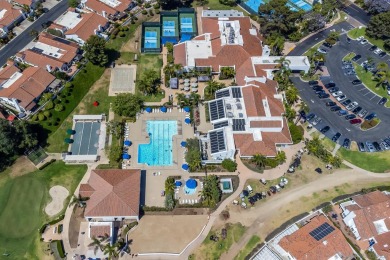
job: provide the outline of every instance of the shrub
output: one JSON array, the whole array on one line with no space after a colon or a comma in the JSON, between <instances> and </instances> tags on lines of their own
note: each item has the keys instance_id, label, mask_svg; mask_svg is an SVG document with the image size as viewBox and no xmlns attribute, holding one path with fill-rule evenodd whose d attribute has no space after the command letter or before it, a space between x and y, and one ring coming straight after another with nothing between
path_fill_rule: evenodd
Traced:
<instances>
[{"instance_id":1,"label":"shrub","mask_svg":"<svg viewBox=\"0 0 390 260\"><path fill-rule=\"evenodd\" d=\"M222 162L222 167L228 171L229 172L234 172L237 168L237 163L230 159L224 159Z\"/></svg>"},{"instance_id":2,"label":"shrub","mask_svg":"<svg viewBox=\"0 0 390 260\"><path fill-rule=\"evenodd\" d=\"M56 245L59 255L61 258L65 258L65 255L63 247L62 240L58 240L56 241L52 241L56 243Z\"/></svg>"},{"instance_id":3,"label":"shrub","mask_svg":"<svg viewBox=\"0 0 390 260\"><path fill-rule=\"evenodd\" d=\"M152 9L149 10L149 15L152 16L154 16L154 13Z\"/></svg>"},{"instance_id":4,"label":"shrub","mask_svg":"<svg viewBox=\"0 0 390 260\"><path fill-rule=\"evenodd\" d=\"M155 12L156 14L160 14L160 10L156 9L158 10L155 10Z\"/></svg>"},{"instance_id":5,"label":"shrub","mask_svg":"<svg viewBox=\"0 0 390 260\"><path fill-rule=\"evenodd\" d=\"M119 34L120 37L125 37L126 33L125 35L125 32L121 31Z\"/></svg>"},{"instance_id":6,"label":"shrub","mask_svg":"<svg viewBox=\"0 0 390 260\"><path fill-rule=\"evenodd\" d=\"M64 106L61 104L56 104L54 109L56 110L54 111L60 112L64 110Z\"/></svg>"},{"instance_id":7,"label":"shrub","mask_svg":"<svg viewBox=\"0 0 390 260\"><path fill-rule=\"evenodd\" d=\"M53 101L50 101L46 103L45 108L47 110L49 110L53 108L54 106L54 105Z\"/></svg>"},{"instance_id":8,"label":"shrub","mask_svg":"<svg viewBox=\"0 0 390 260\"><path fill-rule=\"evenodd\" d=\"M229 211L225 210L223 210L220 215L221 219L226 221L227 220L230 218L230 214Z\"/></svg>"},{"instance_id":9,"label":"shrub","mask_svg":"<svg viewBox=\"0 0 390 260\"><path fill-rule=\"evenodd\" d=\"M51 115L50 111L44 111L43 113L46 118L52 117L51 116Z\"/></svg>"},{"instance_id":10,"label":"shrub","mask_svg":"<svg viewBox=\"0 0 390 260\"><path fill-rule=\"evenodd\" d=\"M38 114L38 120L40 121L44 121L46 119L45 115L41 112L39 113Z\"/></svg>"},{"instance_id":11,"label":"shrub","mask_svg":"<svg viewBox=\"0 0 390 260\"><path fill-rule=\"evenodd\" d=\"M144 9L141 13L144 15L148 14L147 13L146 9L145 11Z\"/></svg>"},{"instance_id":12,"label":"shrub","mask_svg":"<svg viewBox=\"0 0 390 260\"><path fill-rule=\"evenodd\" d=\"M49 162L47 162L38 168L38 170L42 170L48 166L49 165L56 161L56 159L54 159L50 160ZM50 225L50 222L49 223Z\"/></svg>"},{"instance_id":13,"label":"shrub","mask_svg":"<svg viewBox=\"0 0 390 260\"><path fill-rule=\"evenodd\" d=\"M144 7L146 8L150 8L151 6L151 4L149 3L145 3Z\"/></svg>"},{"instance_id":14,"label":"shrub","mask_svg":"<svg viewBox=\"0 0 390 260\"><path fill-rule=\"evenodd\" d=\"M270 158L266 158L265 163L265 165L270 167L273 168L277 167L279 164L277 160Z\"/></svg>"},{"instance_id":15,"label":"shrub","mask_svg":"<svg viewBox=\"0 0 390 260\"><path fill-rule=\"evenodd\" d=\"M38 117L38 116L39 115L35 114L31 117L31 121L37 121Z\"/></svg>"},{"instance_id":16,"label":"shrub","mask_svg":"<svg viewBox=\"0 0 390 260\"><path fill-rule=\"evenodd\" d=\"M175 206L175 204L174 195L172 194L166 194L165 199L165 206L167 210L173 210Z\"/></svg>"},{"instance_id":17,"label":"shrub","mask_svg":"<svg viewBox=\"0 0 390 260\"><path fill-rule=\"evenodd\" d=\"M155 9L159 9L160 8L160 4L156 3L157 4L153 5L154 10Z\"/></svg>"},{"instance_id":18,"label":"shrub","mask_svg":"<svg viewBox=\"0 0 390 260\"><path fill-rule=\"evenodd\" d=\"M303 130L302 126L298 126L293 123L289 123L289 128L291 135L293 143L296 144L302 141L303 140L304 128Z\"/></svg>"}]
</instances>

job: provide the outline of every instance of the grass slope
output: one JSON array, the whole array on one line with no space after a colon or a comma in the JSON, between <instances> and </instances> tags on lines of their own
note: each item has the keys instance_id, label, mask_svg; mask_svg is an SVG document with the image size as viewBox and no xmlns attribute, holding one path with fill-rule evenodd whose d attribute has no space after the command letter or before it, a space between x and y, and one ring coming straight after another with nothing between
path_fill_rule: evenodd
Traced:
<instances>
[{"instance_id":1,"label":"grass slope","mask_svg":"<svg viewBox=\"0 0 390 260\"><path fill-rule=\"evenodd\" d=\"M29 174L14 178L9 177L9 172L3 172L0 177L0 252L6 252L10 254L10 259L43 259L39 247L39 239L38 230L40 226L47 222L49 218L44 212L44 208L51 199L49 193L49 189L55 185L61 185L67 188L71 194L72 194L88 168L84 165L66 165L62 162L55 162L41 171L37 171ZM70 195L65 204L66 206L70 198Z\"/></svg>"},{"instance_id":2,"label":"grass slope","mask_svg":"<svg viewBox=\"0 0 390 260\"><path fill-rule=\"evenodd\" d=\"M259 237L255 235L253 236L252 236L246 245L238 254L235 258L235 260L245 260L246 256L251 252L256 245L260 243L260 237Z\"/></svg>"},{"instance_id":3,"label":"grass slope","mask_svg":"<svg viewBox=\"0 0 390 260\"><path fill-rule=\"evenodd\" d=\"M370 153L354 151L347 150L343 148L340 148L337 153L340 157L349 162L361 168L374 172L381 173L390 171L390 151Z\"/></svg>"}]
</instances>

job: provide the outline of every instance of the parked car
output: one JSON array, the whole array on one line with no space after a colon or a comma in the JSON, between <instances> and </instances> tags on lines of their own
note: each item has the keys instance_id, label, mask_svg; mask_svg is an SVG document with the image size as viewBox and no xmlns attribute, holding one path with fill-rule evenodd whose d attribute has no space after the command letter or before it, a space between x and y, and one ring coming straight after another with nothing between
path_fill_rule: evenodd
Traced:
<instances>
[{"instance_id":1,"label":"parked car","mask_svg":"<svg viewBox=\"0 0 390 260\"><path fill-rule=\"evenodd\" d=\"M351 42L351 39L347 37L347 39L346 39L348 44L352 43Z\"/></svg>"},{"instance_id":2,"label":"parked car","mask_svg":"<svg viewBox=\"0 0 390 260\"><path fill-rule=\"evenodd\" d=\"M369 112L367 110L363 109L359 114L358 112L358 116L362 118Z\"/></svg>"},{"instance_id":3,"label":"parked car","mask_svg":"<svg viewBox=\"0 0 390 260\"><path fill-rule=\"evenodd\" d=\"M379 105L383 105L387 102L387 98L383 97L382 97L378 103Z\"/></svg>"},{"instance_id":4,"label":"parked car","mask_svg":"<svg viewBox=\"0 0 390 260\"><path fill-rule=\"evenodd\" d=\"M328 103L327 101L326 106L334 106L337 104L335 102L331 101L329 102Z\"/></svg>"},{"instance_id":5,"label":"parked car","mask_svg":"<svg viewBox=\"0 0 390 260\"><path fill-rule=\"evenodd\" d=\"M335 99L340 102L341 101L346 99L347 98L346 95L343 95L339 96Z\"/></svg>"},{"instance_id":6,"label":"parked car","mask_svg":"<svg viewBox=\"0 0 390 260\"><path fill-rule=\"evenodd\" d=\"M317 51L323 54L326 54L328 51L327 50L322 48L318 48Z\"/></svg>"},{"instance_id":7,"label":"parked car","mask_svg":"<svg viewBox=\"0 0 390 260\"><path fill-rule=\"evenodd\" d=\"M314 126L323 121L322 120L320 117L317 117L317 118L313 120L312 125L314 125Z\"/></svg>"},{"instance_id":8,"label":"parked car","mask_svg":"<svg viewBox=\"0 0 390 260\"><path fill-rule=\"evenodd\" d=\"M346 109L350 111L351 110L358 106L358 102L355 101L353 102L346 107Z\"/></svg>"},{"instance_id":9,"label":"parked car","mask_svg":"<svg viewBox=\"0 0 390 260\"><path fill-rule=\"evenodd\" d=\"M332 94L333 97L337 97L343 95L343 92L342 91L338 91L333 93Z\"/></svg>"},{"instance_id":10,"label":"parked car","mask_svg":"<svg viewBox=\"0 0 390 260\"><path fill-rule=\"evenodd\" d=\"M338 132L332 137L332 141L337 142L338 138L339 139L341 135L342 134Z\"/></svg>"},{"instance_id":11,"label":"parked car","mask_svg":"<svg viewBox=\"0 0 390 260\"><path fill-rule=\"evenodd\" d=\"M351 125L352 124L355 125L353 124L358 124L362 123L362 120L358 118L354 119L353 119L349 121Z\"/></svg>"},{"instance_id":12,"label":"parked car","mask_svg":"<svg viewBox=\"0 0 390 260\"><path fill-rule=\"evenodd\" d=\"M366 143L367 151L370 152L375 152L376 150L372 143L368 141Z\"/></svg>"},{"instance_id":13,"label":"parked car","mask_svg":"<svg viewBox=\"0 0 390 260\"><path fill-rule=\"evenodd\" d=\"M325 91L323 90L319 90L317 91L314 92L318 95L323 94L325 94Z\"/></svg>"},{"instance_id":14,"label":"parked car","mask_svg":"<svg viewBox=\"0 0 390 260\"><path fill-rule=\"evenodd\" d=\"M350 139L346 138L345 138L343 142L343 147L347 149L349 149L350 143Z\"/></svg>"},{"instance_id":15,"label":"parked car","mask_svg":"<svg viewBox=\"0 0 390 260\"><path fill-rule=\"evenodd\" d=\"M375 118L377 116L376 113L370 113L369 115L365 117L365 120L371 120Z\"/></svg>"},{"instance_id":16,"label":"parked car","mask_svg":"<svg viewBox=\"0 0 390 260\"><path fill-rule=\"evenodd\" d=\"M355 55L351 60L355 62L359 60L362 56L360 55Z\"/></svg>"},{"instance_id":17,"label":"parked car","mask_svg":"<svg viewBox=\"0 0 390 260\"><path fill-rule=\"evenodd\" d=\"M377 55L380 57L384 57L386 54L386 52L383 52L383 51Z\"/></svg>"},{"instance_id":18,"label":"parked car","mask_svg":"<svg viewBox=\"0 0 390 260\"><path fill-rule=\"evenodd\" d=\"M384 141L383 140L380 144L382 148L382 150L389 150L390 148L390 146Z\"/></svg>"},{"instance_id":19,"label":"parked car","mask_svg":"<svg viewBox=\"0 0 390 260\"><path fill-rule=\"evenodd\" d=\"M378 151L381 151L382 150L378 142L373 142L373 144L374 148Z\"/></svg>"},{"instance_id":20,"label":"parked car","mask_svg":"<svg viewBox=\"0 0 390 260\"><path fill-rule=\"evenodd\" d=\"M357 80L353 80L352 83L354 85L358 85L362 83L361 81L356 79Z\"/></svg>"},{"instance_id":21,"label":"parked car","mask_svg":"<svg viewBox=\"0 0 390 260\"><path fill-rule=\"evenodd\" d=\"M338 113L339 116L344 116L348 114L348 111L346 110L342 110L338 111Z\"/></svg>"},{"instance_id":22,"label":"parked car","mask_svg":"<svg viewBox=\"0 0 390 260\"><path fill-rule=\"evenodd\" d=\"M326 126L324 127L319 131L323 134L329 131L330 129L330 127L328 126Z\"/></svg>"},{"instance_id":23,"label":"parked car","mask_svg":"<svg viewBox=\"0 0 390 260\"><path fill-rule=\"evenodd\" d=\"M346 120L350 120L356 118L356 115L354 114L348 114L350 115L346 115L345 118Z\"/></svg>"},{"instance_id":24,"label":"parked car","mask_svg":"<svg viewBox=\"0 0 390 260\"><path fill-rule=\"evenodd\" d=\"M330 43L326 42L325 41L322 45L328 48L332 48L332 45Z\"/></svg>"},{"instance_id":25,"label":"parked car","mask_svg":"<svg viewBox=\"0 0 390 260\"><path fill-rule=\"evenodd\" d=\"M378 55L382 52L383 52L383 50L379 48L378 48L373 52Z\"/></svg>"},{"instance_id":26,"label":"parked car","mask_svg":"<svg viewBox=\"0 0 390 260\"><path fill-rule=\"evenodd\" d=\"M316 168L315 170L317 173L322 174L322 169L320 168Z\"/></svg>"},{"instance_id":27,"label":"parked car","mask_svg":"<svg viewBox=\"0 0 390 260\"><path fill-rule=\"evenodd\" d=\"M342 105L346 106L350 104L352 101L349 99L345 100L342 102Z\"/></svg>"},{"instance_id":28,"label":"parked car","mask_svg":"<svg viewBox=\"0 0 390 260\"><path fill-rule=\"evenodd\" d=\"M359 106L355 108L355 110L354 108L352 112L355 114L358 114L362 109L363 108Z\"/></svg>"},{"instance_id":29,"label":"parked car","mask_svg":"<svg viewBox=\"0 0 390 260\"><path fill-rule=\"evenodd\" d=\"M332 87L335 87L337 85L333 82L332 82L325 84L325 87L328 89Z\"/></svg>"},{"instance_id":30,"label":"parked car","mask_svg":"<svg viewBox=\"0 0 390 260\"><path fill-rule=\"evenodd\" d=\"M363 142L359 142L358 145L360 153L361 152L365 152L366 150Z\"/></svg>"},{"instance_id":31,"label":"parked car","mask_svg":"<svg viewBox=\"0 0 390 260\"><path fill-rule=\"evenodd\" d=\"M369 42L365 39L363 39L363 40L359 42L363 45L364 45L368 43Z\"/></svg>"},{"instance_id":32,"label":"parked car","mask_svg":"<svg viewBox=\"0 0 390 260\"><path fill-rule=\"evenodd\" d=\"M341 107L337 106L334 106L329 109L333 112L337 112L337 111L341 110Z\"/></svg>"},{"instance_id":33,"label":"parked car","mask_svg":"<svg viewBox=\"0 0 390 260\"><path fill-rule=\"evenodd\" d=\"M326 93L322 93L317 96L321 99L328 98L330 97L330 95Z\"/></svg>"},{"instance_id":34,"label":"parked car","mask_svg":"<svg viewBox=\"0 0 390 260\"><path fill-rule=\"evenodd\" d=\"M323 87L318 85L317 85L313 87L313 90L316 91L323 90Z\"/></svg>"},{"instance_id":35,"label":"parked car","mask_svg":"<svg viewBox=\"0 0 390 260\"><path fill-rule=\"evenodd\" d=\"M308 82L310 86L317 85L318 85L318 81L314 80L312 80Z\"/></svg>"},{"instance_id":36,"label":"parked car","mask_svg":"<svg viewBox=\"0 0 390 260\"><path fill-rule=\"evenodd\" d=\"M387 94L390 95L390 85L387 85L386 90L387 88Z\"/></svg>"},{"instance_id":37,"label":"parked car","mask_svg":"<svg viewBox=\"0 0 390 260\"><path fill-rule=\"evenodd\" d=\"M338 87L333 87L329 89L330 94L331 93L334 93L340 90L339 89Z\"/></svg>"},{"instance_id":38,"label":"parked car","mask_svg":"<svg viewBox=\"0 0 390 260\"><path fill-rule=\"evenodd\" d=\"M308 121L312 120L315 116L315 114L313 113L309 113L311 114L307 115L307 119Z\"/></svg>"},{"instance_id":39,"label":"parked car","mask_svg":"<svg viewBox=\"0 0 390 260\"><path fill-rule=\"evenodd\" d=\"M375 51L378 47L374 45L368 49L370 50L368 51Z\"/></svg>"}]
</instances>

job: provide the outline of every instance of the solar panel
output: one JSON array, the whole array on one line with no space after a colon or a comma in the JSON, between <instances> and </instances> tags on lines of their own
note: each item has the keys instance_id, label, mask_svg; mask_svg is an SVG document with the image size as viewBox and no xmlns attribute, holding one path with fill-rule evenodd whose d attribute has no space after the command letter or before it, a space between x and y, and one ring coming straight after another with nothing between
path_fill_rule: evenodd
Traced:
<instances>
[{"instance_id":1,"label":"solar panel","mask_svg":"<svg viewBox=\"0 0 390 260\"><path fill-rule=\"evenodd\" d=\"M225 89L227 90L224 90L216 92L215 97L216 95L216 99L223 97L228 97L230 96L230 92L229 89Z\"/></svg>"},{"instance_id":2,"label":"solar panel","mask_svg":"<svg viewBox=\"0 0 390 260\"><path fill-rule=\"evenodd\" d=\"M219 130L219 131L210 132L209 134L210 138L210 143L211 153L215 153L226 150L225 142L224 137L223 130Z\"/></svg>"},{"instance_id":3,"label":"solar panel","mask_svg":"<svg viewBox=\"0 0 390 260\"><path fill-rule=\"evenodd\" d=\"M219 123L214 124L214 129L221 128L227 126L228 126L228 121L224 121Z\"/></svg>"},{"instance_id":4,"label":"solar panel","mask_svg":"<svg viewBox=\"0 0 390 260\"><path fill-rule=\"evenodd\" d=\"M233 125L232 127L233 131L245 131L245 126L246 124L245 119L233 119Z\"/></svg>"},{"instance_id":5,"label":"solar panel","mask_svg":"<svg viewBox=\"0 0 390 260\"><path fill-rule=\"evenodd\" d=\"M212 121L215 120L223 118L225 118L225 112L223 100L219 99L221 100L215 100L210 102L209 105L210 116Z\"/></svg>"},{"instance_id":6,"label":"solar panel","mask_svg":"<svg viewBox=\"0 0 390 260\"><path fill-rule=\"evenodd\" d=\"M241 88L234 87L233 89L232 87L232 94L233 98L242 98L241 89Z\"/></svg>"},{"instance_id":7,"label":"solar panel","mask_svg":"<svg viewBox=\"0 0 390 260\"><path fill-rule=\"evenodd\" d=\"M312 231L309 233L312 237L318 241L319 241L335 230L334 227L331 226L327 223L323 223L323 224L316 228Z\"/></svg>"}]
</instances>

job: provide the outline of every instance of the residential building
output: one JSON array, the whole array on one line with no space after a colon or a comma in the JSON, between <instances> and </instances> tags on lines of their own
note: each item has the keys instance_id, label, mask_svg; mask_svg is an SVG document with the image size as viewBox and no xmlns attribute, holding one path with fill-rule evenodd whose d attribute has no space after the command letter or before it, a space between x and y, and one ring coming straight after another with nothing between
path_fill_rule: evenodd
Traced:
<instances>
[{"instance_id":1,"label":"residential building","mask_svg":"<svg viewBox=\"0 0 390 260\"><path fill-rule=\"evenodd\" d=\"M11 32L14 27L25 19L27 18L27 14L25 14L21 8L16 8L10 3L4 0L3 0L1 1L0 2L0 38L5 38L9 32Z\"/></svg>"},{"instance_id":2,"label":"residential building","mask_svg":"<svg viewBox=\"0 0 390 260\"><path fill-rule=\"evenodd\" d=\"M81 45L85 43L91 35L96 35L103 38L107 39L109 37L103 32L108 28L109 24L107 19L95 13L78 13L68 10L53 23L49 28L60 30L64 34L66 39L74 41Z\"/></svg>"},{"instance_id":3,"label":"residential building","mask_svg":"<svg viewBox=\"0 0 390 260\"><path fill-rule=\"evenodd\" d=\"M87 183L80 185L79 196L91 198L87 202L84 215L87 220L91 222L107 222L129 220L139 220L140 198L141 186L141 171L133 169L131 170L121 170L117 169L113 170L100 170L96 169L91 171L91 174Z\"/></svg>"},{"instance_id":4,"label":"residential building","mask_svg":"<svg viewBox=\"0 0 390 260\"><path fill-rule=\"evenodd\" d=\"M79 54L80 50L78 45L74 42L57 37L47 33L41 33L37 41L32 48L23 51L16 54L15 60L33 66L39 67L45 69L50 72L58 70L64 72L69 72L70 67L73 63L73 61L78 60L81 56Z\"/></svg>"},{"instance_id":5,"label":"residential building","mask_svg":"<svg viewBox=\"0 0 390 260\"><path fill-rule=\"evenodd\" d=\"M86 9L92 12L94 12L108 19L113 20L119 19L125 15L125 11L129 11L130 10L136 6L136 3L130 0L124 0L120 1L116 0L82 0L80 4L81 7Z\"/></svg>"},{"instance_id":6,"label":"residential building","mask_svg":"<svg viewBox=\"0 0 390 260\"><path fill-rule=\"evenodd\" d=\"M234 159L234 155L238 152L239 157L250 158L257 154L261 154L268 157L276 157L279 148L293 143L292 141L287 122L283 116L284 110L282 95L278 94L276 90L277 85L275 81L271 81L264 83L257 81L252 81L245 85L241 86L233 86L222 89L216 92L215 99L208 103L210 122L212 123L214 130L209 131L207 138L201 138L202 142L208 143L202 146L203 161L206 163L214 163L217 161L221 161L227 158Z\"/></svg>"},{"instance_id":7,"label":"residential building","mask_svg":"<svg viewBox=\"0 0 390 260\"><path fill-rule=\"evenodd\" d=\"M21 114L31 111L36 107L36 103L44 92L57 86L57 82L54 76L43 69L38 67L29 67L22 72L18 68L10 64L0 71L0 104L13 110Z\"/></svg>"},{"instance_id":8,"label":"residential building","mask_svg":"<svg viewBox=\"0 0 390 260\"><path fill-rule=\"evenodd\" d=\"M348 226L358 241L363 250L369 250L374 252L379 260L390 259L390 194L386 192L375 191L370 193L352 197L351 200L340 204L342 211L343 222Z\"/></svg>"},{"instance_id":9,"label":"residential building","mask_svg":"<svg viewBox=\"0 0 390 260\"><path fill-rule=\"evenodd\" d=\"M263 39L256 28L252 25L249 17L245 16L240 12L232 10L229 11L207 10L202 11L201 24L203 33L195 37L191 40L179 43L174 46L174 56L175 62L183 65L186 70L192 69L203 70L209 67L214 74L219 74L222 67L233 67L236 73L235 80L238 85L244 85L253 80L264 82L268 79L274 78L272 72L278 69L278 66L280 57L270 56L270 51L269 47L263 44ZM303 71L308 72L310 68L310 62L306 56L288 56L287 58L290 62L287 64L292 71Z\"/></svg>"},{"instance_id":10,"label":"residential building","mask_svg":"<svg viewBox=\"0 0 390 260\"><path fill-rule=\"evenodd\" d=\"M279 241L278 254L281 255L283 259L292 259L296 260L311 259L321 260L354 259L354 253L350 245L349 245L341 231L334 226L324 215L320 215L311 219L311 221L293 233L285 236Z\"/></svg>"}]
</instances>

